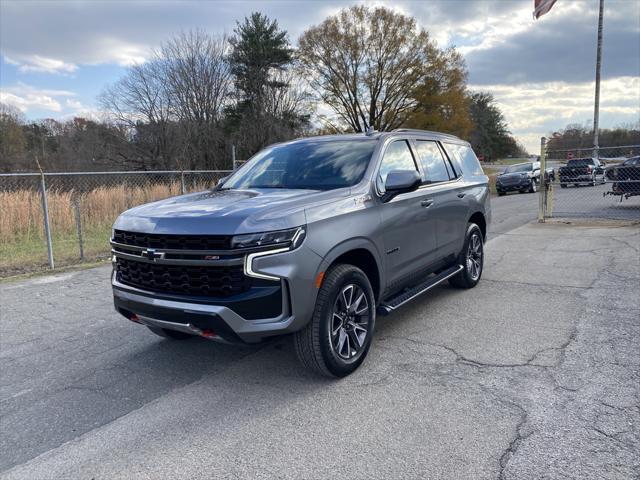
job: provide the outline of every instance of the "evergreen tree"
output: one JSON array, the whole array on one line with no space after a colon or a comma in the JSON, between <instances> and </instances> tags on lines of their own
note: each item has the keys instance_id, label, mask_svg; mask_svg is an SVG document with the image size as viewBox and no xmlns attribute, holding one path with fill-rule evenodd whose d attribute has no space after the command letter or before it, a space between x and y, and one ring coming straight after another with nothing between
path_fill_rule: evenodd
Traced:
<instances>
[{"instance_id":1,"label":"evergreen tree","mask_svg":"<svg viewBox=\"0 0 640 480\"><path fill-rule=\"evenodd\" d=\"M489 161L505 157L511 155L521 155L520 148L508 129L504 116L495 102L494 98L491 94L484 92L477 92L470 95L470 111L471 117L474 123L474 128L471 134L470 141L476 153Z\"/></svg>"},{"instance_id":2,"label":"evergreen tree","mask_svg":"<svg viewBox=\"0 0 640 480\"><path fill-rule=\"evenodd\" d=\"M276 20L271 21L264 15L258 12L254 12L241 23L237 21L237 26L234 31L234 35L230 40L232 47L232 52L229 59L241 103L259 111L263 106L267 88L286 88L287 84L273 78L274 71L284 71L292 61L292 50L289 45L286 31L280 30Z\"/></svg>"},{"instance_id":3,"label":"evergreen tree","mask_svg":"<svg viewBox=\"0 0 640 480\"><path fill-rule=\"evenodd\" d=\"M229 62L235 83L237 102L226 111L226 129L229 136L238 147L239 158L247 158L268 144L288 139L301 134L309 122L307 95L300 83L294 80L299 75L293 75L293 51L289 43L287 32L280 29L277 22L258 12L254 12L242 22L238 22L230 42L232 47Z\"/></svg>"}]
</instances>

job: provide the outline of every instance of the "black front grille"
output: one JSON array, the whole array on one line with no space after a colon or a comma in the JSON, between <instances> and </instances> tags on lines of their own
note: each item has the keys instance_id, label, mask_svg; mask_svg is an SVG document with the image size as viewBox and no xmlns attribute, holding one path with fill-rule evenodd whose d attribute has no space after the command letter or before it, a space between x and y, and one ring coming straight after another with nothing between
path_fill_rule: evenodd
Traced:
<instances>
[{"instance_id":1,"label":"black front grille","mask_svg":"<svg viewBox=\"0 0 640 480\"><path fill-rule=\"evenodd\" d=\"M185 235L163 234L152 234L114 230L113 241L121 244L141 247L158 249L203 250L223 250L230 249L230 244L231 236L227 235Z\"/></svg>"},{"instance_id":2,"label":"black front grille","mask_svg":"<svg viewBox=\"0 0 640 480\"><path fill-rule=\"evenodd\" d=\"M504 185L514 185L520 183L520 177L516 176L508 176L510 177L505 177L500 180L500 183Z\"/></svg>"},{"instance_id":3,"label":"black front grille","mask_svg":"<svg viewBox=\"0 0 640 480\"><path fill-rule=\"evenodd\" d=\"M193 296L226 297L239 294L248 290L251 286L251 280L243 274L243 265L227 266L223 267L203 266L183 266L149 263L116 258L116 279L123 284L154 292L163 292Z\"/></svg>"}]
</instances>

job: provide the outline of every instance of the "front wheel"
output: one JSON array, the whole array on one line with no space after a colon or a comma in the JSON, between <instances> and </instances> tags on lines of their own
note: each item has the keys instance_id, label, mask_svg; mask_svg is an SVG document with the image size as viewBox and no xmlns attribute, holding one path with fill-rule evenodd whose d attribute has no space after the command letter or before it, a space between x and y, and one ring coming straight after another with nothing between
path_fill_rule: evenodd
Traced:
<instances>
[{"instance_id":1,"label":"front wheel","mask_svg":"<svg viewBox=\"0 0 640 480\"><path fill-rule=\"evenodd\" d=\"M325 275L323 283L319 291L312 319L304 329L294 334L294 344L298 358L305 367L315 372L326 376L343 377L355 371L365 359L371 344L375 323L375 300L369 280L363 272L353 265L340 264L329 269Z\"/></svg>"},{"instance_id":2,"label":"front wheel","mask_svg":"<svg viewBox=\"0 0 640 480\"><path fill-rule=\"evenodd\" d=\"M480 279L482 274L484 257L483 244L483 236L481 231L477 224L469 223L467 229L464 246L458 257L458 263L463 266L463 270L449 279L449 283L453 286L460 288L472 288L476 286Z\"/></svg>"},{"instance_id":3,"label":"front wheel","mask_svg":"<svg viewBox=\"0 0 640 480\"><path fill-rule=\"evenodd\" d=\"M536 180L532 178L531 183L529 190L529 193L536 193L537 189L537 187Z\"/></svg>"}]
</instances>

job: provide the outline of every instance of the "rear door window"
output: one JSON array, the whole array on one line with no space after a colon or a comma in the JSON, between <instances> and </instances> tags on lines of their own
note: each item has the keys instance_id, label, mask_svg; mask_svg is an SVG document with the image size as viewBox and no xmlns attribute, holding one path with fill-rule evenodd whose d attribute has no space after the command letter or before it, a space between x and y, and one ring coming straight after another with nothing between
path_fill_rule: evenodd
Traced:
<instances>
[{"instance_id":1,"label":"rear door window","mask_svg":"<svg viewBox=\"0 0 640 480\"><path fill-rule=\"evenodd\" d=\"M417 153L422 165L425 175L424 181L428 183L433 183L446 181L450 181L450 174L441 151L436 142L432 141L416 140L415 142Z\"/></svg>"},{"instance_id":2,"label":"rear door window","mask_svg":"<svg viewBox=\"0 0 640 480\"><path fill-rule=\"evenodd\" d=\"M474 176L477 175L484 175L482 168L476 156L471 147L464 145L445 143L444 146L451 159L457 162L464 175Z\"/></svg>"}]
</instances>

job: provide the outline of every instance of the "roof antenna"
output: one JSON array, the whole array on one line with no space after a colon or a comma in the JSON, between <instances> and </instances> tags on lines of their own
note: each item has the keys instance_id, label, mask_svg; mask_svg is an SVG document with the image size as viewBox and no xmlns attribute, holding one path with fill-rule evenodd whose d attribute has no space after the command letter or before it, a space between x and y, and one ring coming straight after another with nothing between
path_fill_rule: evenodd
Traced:
<instances>
[{"instance_id":1,"label":"roof antenna","mask_svg":"<svg viewBox=\"0 0 640 480\"><path fill-rule=\"evenodd\" d=\"M374 134L375 132L375 128L374 130L373 126L368 126L365 133L366 136L370 136Z\"/></svg>"}]
</instances>

